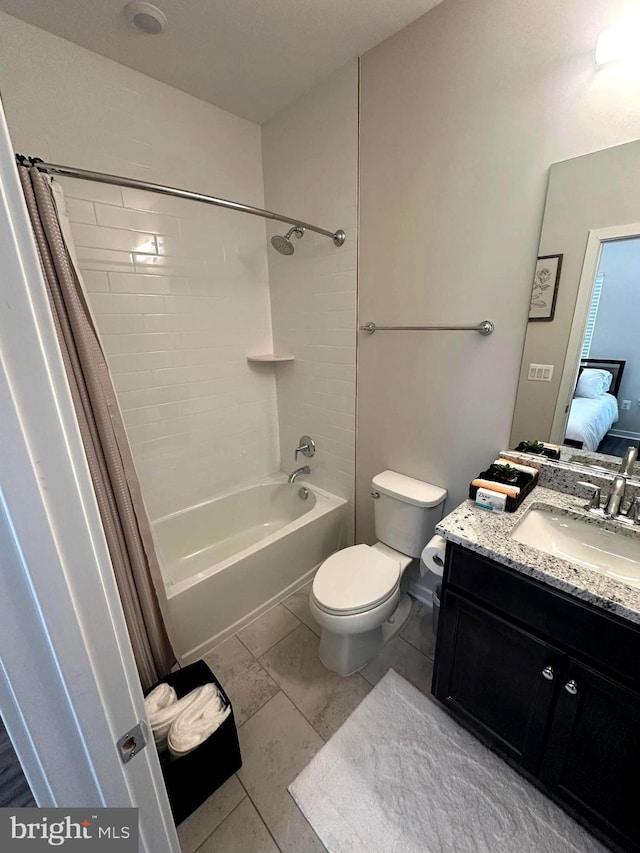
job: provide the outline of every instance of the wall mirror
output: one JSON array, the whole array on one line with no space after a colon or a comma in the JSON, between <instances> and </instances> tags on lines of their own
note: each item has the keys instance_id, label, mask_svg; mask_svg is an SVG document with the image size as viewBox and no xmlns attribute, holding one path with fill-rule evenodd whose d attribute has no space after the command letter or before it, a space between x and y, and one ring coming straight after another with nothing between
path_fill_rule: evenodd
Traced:
<instances>
[{"instance_id":1,"label":"wall mirror","mask_svg":"<svg viewBox=\"0 0 640 853\"><path fill-rule=\"evenodd\" d=\"M562 446L562 461L599 465L613 471L630 445L639 445L640 430L640 140L555 164L551 167L539 249L532 308L525 341L510 442L512 448L523 440L548 441ZM561 263L545 261L561 256Z\"/></svg>"}]
</instances>

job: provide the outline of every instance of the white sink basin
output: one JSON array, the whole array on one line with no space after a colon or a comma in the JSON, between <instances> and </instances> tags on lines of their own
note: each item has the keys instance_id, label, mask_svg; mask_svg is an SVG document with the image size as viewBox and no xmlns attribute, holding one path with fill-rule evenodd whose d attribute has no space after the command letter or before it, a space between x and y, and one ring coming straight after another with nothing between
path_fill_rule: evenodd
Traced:
<instances>
[{"instance_id":1,"label":"white sink basin","mask_svg":"<svg viewBox=\"0 0 640 853\"><path fill-rule=\"evenodd\" d=\"M563 514L550 508L531 508L509 534L514 540L549 554L589 568L635 588L640 588L640 538L610 531L596 522L590 523L579 517Z\"/></svg>"}]
</instances>

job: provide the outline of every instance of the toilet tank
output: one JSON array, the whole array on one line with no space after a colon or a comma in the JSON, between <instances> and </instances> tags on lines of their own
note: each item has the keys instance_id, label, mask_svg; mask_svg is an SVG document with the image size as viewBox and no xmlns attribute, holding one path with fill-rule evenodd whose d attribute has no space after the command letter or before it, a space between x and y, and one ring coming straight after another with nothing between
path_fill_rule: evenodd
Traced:
<instances>
[{"instance_id":1,"label":"toilet tank","mask_svg":"<svg viewBox=\"0 0 640 853\"><path fill-rule=\"evenodd\" d=\"M447 491L440 487L388 470L375 476L372 480L374 496L375 530L377 539L394 549L412 557L419 557L424 547L433 534L435 526L442 517Z\"/></svg>"}]
</instances>

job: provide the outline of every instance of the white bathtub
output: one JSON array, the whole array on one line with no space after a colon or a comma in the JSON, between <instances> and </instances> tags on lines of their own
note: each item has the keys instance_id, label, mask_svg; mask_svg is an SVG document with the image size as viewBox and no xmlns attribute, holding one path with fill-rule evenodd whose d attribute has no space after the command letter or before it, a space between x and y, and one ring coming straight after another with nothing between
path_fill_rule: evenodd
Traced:
<instances>
[{"instance_id":1,"label":"white bathtub","mask_svg":"<svg viewBox=\"0 0 640 853\"><path fill-rule=\"evenodd\" d=\"M177 653L182 663L192 662L307 582L317 565L344 544L347 502L307 483L308 499L303 501L298 493L303 483L288 484L283 476L167 516L153 523L153 528L166 586L171 633Z\"/></svg>"}]
</instances>

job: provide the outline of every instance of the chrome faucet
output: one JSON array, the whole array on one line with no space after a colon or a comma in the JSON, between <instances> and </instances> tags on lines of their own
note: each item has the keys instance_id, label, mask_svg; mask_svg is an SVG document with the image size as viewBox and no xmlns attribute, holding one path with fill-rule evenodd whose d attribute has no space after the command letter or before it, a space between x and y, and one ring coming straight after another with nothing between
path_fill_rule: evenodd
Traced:
<instances>
[{"instance_id":1,"label":"chrome faucet","mask_svg":"<svg viewBox=\"0 0 640 853\"><path fill-rule=\"evenodd\" d=\"M615 518L621 514L621 508L624 500L626 488L626 476L620 474L615 476L611 488L604 510L605 517L611 518Z\"/></svg>"},{"instance_id":2,"label":"chrome faucet","mask_svg":"<svg viewBox=\"0 0 640 853\"><path fill-rule=\"evenodd\" d=\"M308 476L311 472L310 467L306 465L297 469L291 473L288 477L288 483L291 484L295 483L297 477L304 474Z\"/></svg>"},{"instance_id":3,"label":"chrome faucet","mask_svg":"<svg viewBox=\"0 0 640 853\"><path fill-rule=\"evenodd\" d=\"M626 513L626 518L635 524L640 524L640 497L636 495L633 499Z\"/></svg>"},{"instance_id":4,"label":"chrome faucet","mask_svg":"<svg viewBox=\"0 0 640 853\"><path fill-rule=\"evenodd\" d=\"M621 462L619 471L621 475L632 475L634 467L638 457L638 446L629 446Z\"/></svg>"},{"instance_id":5,"label":"chrome faucet","mask_svg":"<svg viewBox=\"0 0 640 853\"><path fill-rule=\"evenodd\" d=\"M584 488L590 490L591 494L590 493L589 501L583 508L590 512L601 515L603 511L600 509L601 493L601 489L598 485L585 481L579 481L576 485Z\"/></svg>"},{"instance_id":6,"label":"chrome faucet","mask_svg":"<svg viewBox=\"0 0 640 853\"><path fill-rule=\"evenodd\" d=\"M302 435L299 440L299 446L295 450L295 458L297 461L298 454L302 453L305 457L310 458L315 454L316 448L314 440L309 435Z\"/></svg>"},{"instance_id":7,"label":"chrome faucet","mask_svg":"<svg viewBox=\"0 0 640 853\"><path fill-rule=\"evenodd\" d=\"M622 509L628 476L619 474L615 476L604 509L600 508L601 491L600 487L592 483L584 481L578 482L576 485L589 490L590 494L589 501L583 508L589 512L598 516L630 524L640 524L640 495L635 495L632 499L627 511L623 513Z\"/></svg>"}]
</instances>

